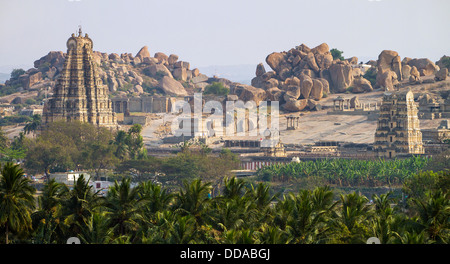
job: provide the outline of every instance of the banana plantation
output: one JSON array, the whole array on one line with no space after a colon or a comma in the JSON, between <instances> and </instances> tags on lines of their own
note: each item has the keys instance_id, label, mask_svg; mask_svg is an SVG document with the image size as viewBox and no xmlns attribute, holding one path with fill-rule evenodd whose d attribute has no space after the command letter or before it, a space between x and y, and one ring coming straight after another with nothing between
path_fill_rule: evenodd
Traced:
<instances>
[{"instance_id":1,"label":"banana plantation","mask_svg":"<svg viewBox=\"0 0 450 264\"><path fill-rule=\"evenodd\" d=\"M285 164L277 164L264 167L257 171L257 176L259 180L271 182L289 182L297 179L308 178L312 177L321 179L330 185L335 185L340 187L347 186L366 186L370 187L383 186L399 186L411 175L420 171L429 163L430 158L419 156L415 156L405 159L383 160L385 159L369 160L343 159L325 159L313 161L292 162Z\"/></svg>"}]
</instances>

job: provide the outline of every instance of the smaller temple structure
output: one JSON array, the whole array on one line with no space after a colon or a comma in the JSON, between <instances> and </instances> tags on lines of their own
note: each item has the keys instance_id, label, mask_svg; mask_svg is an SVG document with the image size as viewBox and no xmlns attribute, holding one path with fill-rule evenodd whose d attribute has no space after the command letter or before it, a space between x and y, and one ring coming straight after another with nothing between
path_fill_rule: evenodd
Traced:
<instances>
[{"instance_id":1,"label":"smaller temple structure","mask_svg":"<svg viewBox=\"0 0 450 264\"><path fill-rule=\"evenodd\" d=\"M377 127L375 135L374 149L380 157L393 158L400 154L423 154L424 150L422 140L422 134L420 130L417 105L415 105L414 98L414 94L409 90L405 92L387 92L383 95L383 99L379 115Z\"/></svg>"},{"instance_id":2,"label":"smaller temple structure","mask_svg":"<svg viewBox=\"0 0 450 264\"><path fill-rule=\"evenodd\" d=\"M286 116L287 122L287 130L294 130L298 129L299 125L299 121L300 117L299 116L295 116L291 115L290 116Z\"/></svg>"}]
</instances>

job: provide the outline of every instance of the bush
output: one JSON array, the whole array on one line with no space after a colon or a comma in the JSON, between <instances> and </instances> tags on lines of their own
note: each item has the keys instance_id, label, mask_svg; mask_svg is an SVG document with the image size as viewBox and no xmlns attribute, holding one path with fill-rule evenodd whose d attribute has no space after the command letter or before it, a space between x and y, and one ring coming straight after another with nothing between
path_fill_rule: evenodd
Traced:
<instances>
[{"instance_id":1,"label":"bush","mask_svg":"<svg viewBox=\"0 0 450 264\"><path fill-rule=\"evenodd\" d=\"M13 125L20 123L30 122L32 120L31 117L22 115L16 115L12 116L7 116L3 118L0 119L0 126L4 126Z\"/></svg>"},{"instance_id":2,"label":"bush","mask_svg":"<svg viewBox=\"0 0 450 264\"><path fill-rule=\"evenodd\" d=\"M11 79L18 79L19 76L25 73L25 70L21 69L13 69L11 73Z\"/></svg>"},{"instance_id":3,"label":"bush","mask_svg":"<svg viewBox=\"0 0 450 264\"><path fill-rule=\"evenodd\" d=\"M375 86L376 83L377 71L375 67L372 67L368 69L363 76L366 79L370 82L372 86Z\"/></svg>"},{"instance_id":4,"label":"bush","mask_svg":"<svg viewBox=\"0 0 450 264\"><path fill-rule=\"evenodd\" d=\"M440 60L440 61L444 67L450 70L450 57L448 56L443 56Z\"/></svg>"},{"instance_id":5,"label":"bush","mask_svg":"<svg viewBox=\"0 0 450 264\"><path fill-rule=\"evenodd\" d=\"M345 52L339 50L335 48L334 48L330 50L331 56L332 54L333 59L338 59L342 61L343 59L344 61L344 57L341 55Z\"/></svg>"},{"instance_id":6,"label":"bush","mask_svg":"<svg viewBox=\"0 0 450 264\"><path fill-rule=\"evenodd\" d=\"M220 96L221 95L228 95L229 91L229 89L225 87L222 83L217 82L213 82L212 84L206 86L204 92L204 94L212 94Z\"/></svg>"}]
</instances>

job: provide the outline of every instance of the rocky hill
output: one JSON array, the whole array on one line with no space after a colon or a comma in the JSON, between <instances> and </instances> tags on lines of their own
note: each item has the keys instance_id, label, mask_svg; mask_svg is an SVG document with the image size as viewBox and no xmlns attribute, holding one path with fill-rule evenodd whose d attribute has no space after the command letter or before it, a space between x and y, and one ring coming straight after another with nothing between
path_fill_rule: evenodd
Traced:
<instances>
[{"instance_id":1,"label":"rocky hill","mask_svg":"<svg viewBox=\"0 0 450 264\"><path fill-rule=\"evenodd\" d=\"M108 86L111 96L138 96L144 94L152 95L156 94L174 96L186 96L192 94L196 91L201 91L213 80L200 72L197 68L191 69L189 62L179 60L178 56L174 54L168 56L161 52L156 52L153 57L150 54L148 47L144 45L134 57L131 53L116 54L115 52L110 54L94 51L93 56L93 60L97 65L99 76L103 81L104 85ZM25 71L20 75L6 81L4 85L0 86L0 90L17 92L38 91L40 96L47 90L50 94L63 67L66 54L60 51L52 51L34 62L34 67Z\"/></svg>"},{"instance_id":2,"label":"rocky hill","mask_svg":"<svg viewBox=\"0 0 450 264\"><path fill-rule=\"evenodd\" d=\"M105 85L109 87L110 96L164 95L182 97L198 92L202 92L207 85L218 82L230 90L230 94L244 101L252 100L258 103L264 100L280 101L282 111L295 112L305 110L321 110L320 100L332 93L366 93L378 88L392 90L397 86L404 84L415 84L445 80L448 75L448 65L449 57L444 56L436 64L425 58L401 58L397 52L389 50L382 51L376 61L370 61L365 64L359 63L356 57L342 60L333 58L328 44L323 43L311 49L303 43L287 51L275 52L268 55L265 60L270 69L265 69L262 63L257 65L254 77L249 85L233 82L225 78L211 77L201 73L196 67L192 69L189 62L179 60L179 56L174 54L167 55L157 51L152 57L147 45L140 49L134 57L131 53L110 54L94 51L93 58L98 67L99 75ZM52 51L34 62L34 67L22 72L6 81L0 88L1 101L5 103L21 103L31 98L37 102L50 95L63 66L66 54L60 51Z\"/></svg>"},{"instance_id":3,"label":"rocky hill","mask_svg":"<svg viewBox=\"0 0 450 264\"><path fill-rule=\"evenodd\" d=\"M389 91L400 85L419 84L423 82L432 82L445 80L448 75L448 69L443 62L448 57L444 56L436 64L426 58L414 59L406 57L402 60L396 51L385 50L380 53L377 61L370 61L366 64L358 62L358 58L354 57L347 59L334 59L327 44L323 43L316 47L310 48L303 44L284 52L273 52L266 57L266 63L271 67L270 71L266 71L262 63L258 64L256 68L255 76L252 80L251 84L254 88L246 90L252 90L252 94L259 95L259 101L264 99L280 101L282 108L287 111L320 110L320 100L331 93L362 93L371 92L375 88L382 88ZM365 78L375 77L372 81Z\"/></svg>"}]
</instances>

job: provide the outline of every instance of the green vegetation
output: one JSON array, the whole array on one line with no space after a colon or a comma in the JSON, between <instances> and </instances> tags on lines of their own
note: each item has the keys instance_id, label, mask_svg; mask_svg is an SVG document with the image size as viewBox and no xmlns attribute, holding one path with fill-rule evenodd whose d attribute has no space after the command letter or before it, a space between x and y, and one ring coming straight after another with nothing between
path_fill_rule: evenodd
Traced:
<instances>
[{"instance_id":1,"label":"green vegetation","mask_svg":"<svg viewBox=\"0 0 450 264\"><path fill-rule=\"evenodd\" d=\"M334 48L330 50L330 52L334 60L338 59L342 61L344 60L344 57L341 55L345 52L339 50L335 48Z\"/></svg>"},{"instance_id":2,"label":"green vegetation","mask_svg":"<svg viewBox=\"0 0 450 264\"><path fill-rule=\"evenodd\" d=\"M211 94L221 96L228 95L229 91L229 89L225 87L222 83L218 82L214 82L211 84L206 86L204 90L204 94Z\"/></svg>"},{"instance_id":3,"label":"green vegetation","mask_svg":"<svg viewBox=\"0 0 450 264\"><path fill-rule=\"evenodd\" d=\"M411 175L417 173L425 167L430 159L418 156L405 159L385 160L381 159L377 160L330 159L326 159L313 161L303 161L298 163L278 164L263 167L257 171L257 178L263 181L280 182L286 182L309 179L321 180L328 185L334 185L342 187L357 186L364 186L371 187L382 186L401 185Z\"/></svg>"},{"instance_id":4,"label":"green vegetation","mask_svg":"<svg viewBox=\"0 0 450 264\"><path fill-rule=\"evenodd\" d=\"M6 116L2 118L0 118L0 126L6 126L15 125L19 123L26 123L32 121L32 118L28 116L17 114L19 115Z\"/></svg>"},{"instance_id":5,"label":"green vegetation","mask_svg":"<svg viewBox=\"0 0 450 264\"><path fill-rule=\"evenodd\" d=\"M24 71L26 70L20 69L13 69L11 73L11 79L18 79L20 75L27 73Z\"/></svg>"},{"instance_id":6,"label":"green vegetation","mask_svg":"<svg viewBox=\"0 0 450 264\"><path fill-rule=\"evenodd\" d=\"M450 57L448 56L442 56L440 60L443 66L446 68L450 70Z\"/></svg>"},{"instance_id":7,"label":"green vegetation","mask_svg":"<svg viewBox=\"0 0 450 264\"><path fill-rule=\"evenodd\" d=\"M208 147L184 144L179 153L168 157L158 158L147 155L143 147L140 125L135 125L127 131L113 131L86 123L72 122L55 122L43 128L42 132L34 138L25 138L23 132L11 142L0 132L0 150L3 163L0 170L0 243L33 243L37 244L66 243L67 238L76 236L84 243L108 244L112 243L177 244L181 243L236 244L240 243L261 244L352 244L365 243L369 237L378 237L383 244L442 244L450 242L450 196L450 175L447 153L432 159L419 156L401 160L363 160L329 159L269 166L258 170L256 178L243 179L234 177L230 170L238 168L240 162L237 156L226 149L216 155ZM36 196L35 184L22 174L71 170L88 170L96 178L107 173L116 180L105 196L101 196L83 175L70 186L47 179ZM362 195L360 190L383 186L395 187L402 195L387 191L369 196ZM23 168L8 161L15 159L17 153L23 153ZM341 193L339 188L358 188L358 191ZM300 188L284 188L301 181Z\"/></svg>"},{"instance_id":8,"label":"green vegetation","mask_svg":"<svg viewBox=\"0 0 450 264\"><path fill-rule=\"evenodd\" d=\"M68 237L78 236L84 244L133 243L156 244L187 244L193 243L224 244L363 244L371 237L378 237L383 244L441 244L450 242L449 208L450 204L448 185L423 193L422 198L412 197L399 202L388 193L371 197L374 203L369 203L368 198L356 192L338 196L328 187L318 187L312 190L301 190L283 195L272 194L268 185L261 183L255 184L233 177L224 179L219 192L211 196L212 184L198 179L184 182L178 190L172 191L148 180L133 187L129 178L116 181L105 197L98 196L82 175L71 189L52 180L46 183L38 200L38 208L34 207L34 189L28 180L22 176L23 171L16 165L8 163L2 169L0 181L0 238L0 243L34 243L38 244L65 243ZM438 177L432 173L421 173L410 179L415 186L424 177ZM443 172L440 176L446 179L450 177L449 172Z\"/></svg>"},{"instance_id":9,"label":"green vegetation","mask_svg":"<svg viewBox=\"0 0 450 264\"><path fill-rule=\"evenodd\" d=\"M371 84L373 86L375 86L376 82L377 71L375 67L371 67L364 73L363 77L368 80Z\"/></svg>"}]
</instances>

